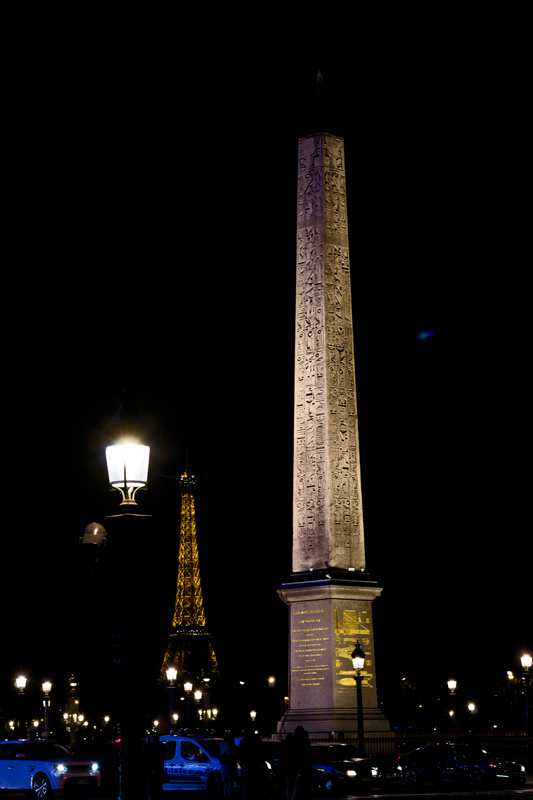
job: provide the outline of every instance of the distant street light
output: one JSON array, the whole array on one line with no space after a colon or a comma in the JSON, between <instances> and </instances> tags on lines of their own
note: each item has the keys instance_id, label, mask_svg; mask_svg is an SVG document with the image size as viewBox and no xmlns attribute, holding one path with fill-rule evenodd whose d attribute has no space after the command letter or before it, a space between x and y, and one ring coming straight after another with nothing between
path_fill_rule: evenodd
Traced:
<instances>
[{"instance_id":1,"label":"distant street light","mask_svg":"<svg viewBox=\"0 0 533 800\"><path fill-rule=\"evenodd\" d=\"M27 682L26 677L22 675L16 678L15 684L19 691L17 693L20 719L17 719L17 725L20 729L20 738L26 738L27 730L26 731L25 712L25 696L24 692Z\"/></svg>"},{"instance_id":2,"label":"distant street light","mask_svg":"<svg viewBox=\"0 0 533 800\"><path fill-rule=\"evenodd\" d=\"M193 684L190 682L184 682L184 689L186 696L185 700L186 708L186 722L187 728L191 728L192 716L192 699L191 695L193 688Z\"/></svg>"},{"instance_id":3,"label":"distant street light","mask_svg":"<svg viewBox=\"0 0 533 800\"><path fill-rule=\"evenodd\" d=\"M175 716L175 681L177 677L178 672L175 667L169 667L166 671L167 680L169 681L168 687L169 697L169 710L170 724L171 727Z\"/></svg>"},{"instance_id":4,"label":"distant street light","mask_svg":"<svg viewBox=\"0 0 533 800\"><path fill-rule=\"evenodd\" d=\"M457 681L454 679L448 679L447 684L449 691L453 708L449 713L450 717L455 717L455 726L456 732L458 729L458 721L456 711L456 700L457 696L456 694L457 686Z\"/></svg>"},{"instance_id":5,"label":"distant street light","mask_svg":"<svg viewBox=\"0 0 533 800\"><path fill-rule=\"evenodd\" d=\"M357 639L355 648L351 656L354 669L356 673L355 677L357 694L357 708L358 730L358 746L362 754L364 750L364 727L363 714L362 691L362 683L363 677L361 673L365 665L365 655L358 640Z\"/></svg>"},{"instance_id":6,"label":"distant street light","mask_svg":"<svg viewBox=\"0 0 533 800\"><path fill-rule=\"evenodd\" d=\"M44 739L48 739L49 735L49 716L50 698L50 694L52 686L51 682L45 681L42 685L42 690L44 694L43 704L44 710L44 731L43 735Z\"/></svg>"},{"instance_id":7,"label":"distant street light","mask_svg":"<svg viewBox=\"0 0 533 800\"><path fill-rule=\"evenodd\" d=\"M530 671L533 664L533 657L528 654L524 654L521 658L521 662L523 669L523 673L522 677L524 682L525 692L526 720L527 755L528 767L529 773L533 768L532 737L530 721L529 696Z\"/></svg>"}]
</instances>

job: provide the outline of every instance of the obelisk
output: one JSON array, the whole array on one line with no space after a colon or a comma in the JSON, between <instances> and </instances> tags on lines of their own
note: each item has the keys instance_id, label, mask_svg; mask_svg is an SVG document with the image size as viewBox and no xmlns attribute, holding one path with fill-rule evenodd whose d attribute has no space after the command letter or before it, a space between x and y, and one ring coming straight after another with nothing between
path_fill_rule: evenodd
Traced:
<instances>
[{"instance_id":1,"label":"obelisk","mask_svg":"<svg viewBox=\"0 0 533 800\"><path fill-rule=\"evenodd\" d=\"M357 731L357 698L351 654L358 639L366 655L363 686L364 732L390 730L377 704L372 617L372 601L382 592L377 583L366 571L364 541L355 378L345 170L343 139L327 134L318 134L298 140L297 246L293 523L293 551L292 574L279 593L289 608L289 709L279 724L280 733L290 732L300 723L308 732L327 733Z\"/></svg>"}]
</instances>

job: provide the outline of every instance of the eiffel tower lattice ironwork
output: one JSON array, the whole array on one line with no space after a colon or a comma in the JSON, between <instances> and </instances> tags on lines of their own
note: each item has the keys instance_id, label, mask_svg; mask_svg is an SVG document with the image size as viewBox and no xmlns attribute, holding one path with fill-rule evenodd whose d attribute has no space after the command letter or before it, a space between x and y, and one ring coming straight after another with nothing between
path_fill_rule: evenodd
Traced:
<instances>
[{"instance_id":1,"label":"eiffel tower lattice ironwork","mask_svg":"<svg viewBox=\"0 0 533 800\"><path fill-rule=\"evenodd\" d=\"M173 620L163 664L163 673L171 663L179 669L180 679L196 682L218 675L218 663L214 652L211 635L207 630L200 577L198 549L196 531L195 498L196 479L187 466L180 480L181 502L180 539L178 562L177 588Z\"/></svg>"}]
</instances>

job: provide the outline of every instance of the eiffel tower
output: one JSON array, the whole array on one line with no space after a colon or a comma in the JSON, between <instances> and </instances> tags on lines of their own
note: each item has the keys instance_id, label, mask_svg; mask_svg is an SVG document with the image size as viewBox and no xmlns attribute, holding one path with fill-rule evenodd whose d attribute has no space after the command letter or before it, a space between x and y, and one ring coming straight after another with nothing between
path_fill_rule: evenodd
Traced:
<instances>
[{"instance_id":1,"label":"eiffel tower","mask_svg":"<svg viewBox=\"0 0 533 800\"><path fill-rule=\"evenodd\" d=\"M180 490L182 494L177 586L174 615L162 669L163 675L168 666L173 665L179 670L180 682L189 681L197 684L204 679L215 677L219 674L218 665L212 643L211 635L205 627L206 623L200 577L196 529L194 492L196 487L196 479L189 469L188 462L180 480Z\"/></svg>"}]
</instances>

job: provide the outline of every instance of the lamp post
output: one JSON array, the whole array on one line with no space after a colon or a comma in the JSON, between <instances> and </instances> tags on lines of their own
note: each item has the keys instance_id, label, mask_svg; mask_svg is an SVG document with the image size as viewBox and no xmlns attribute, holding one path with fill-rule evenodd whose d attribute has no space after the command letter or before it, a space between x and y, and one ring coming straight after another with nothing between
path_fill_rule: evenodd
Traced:
<instances>
[{"instance_id":1,"label":"lamp post","mask_svg":"<svg viewBox=\"0 0 533 800\"><path fill-rule=\"evenodd\" d=\"M365 665L365 655L358 640L357 639L355 648L351 656L354 669L356 673L354 677L356 682L357 696L357 708L358 730L358 746L362 754L364 750L364 728L363 715L362 692L362 683L363 677L361 673Z\"/></svg>"},{"instance_id":2,"label":"lamp post","mask_svg":"<svg viewBox=\"0 0 533 800\"><path fill-rule=\"evenodd\" d=\"M121 493L120 513L107 518L110 529L109 546L115 549L119 595L118 599L122 678L120 682L121 730L120 765L120 800L135 800L140 796L142 783L142 765L141 742L143 733L140 686L141 652L137 622L142 616L141 603L140 556L141 536L145 535L147 515L139 514L135 493L147 486L150 447L129 441L107 447L106 454L110 488Z\"/></svg>"},{"instance_id":3,"label":"lamp post","mask_svg":"<svg viewBox=\"0 0 533 800\"><path fill-rule=\"evenodd\" d=\"M526 720L527 757L528 767L529 773L533 768L532 739L530 723L529 696L529 690L530 672L533 662L533 657L525 653L521 658L523 673L522 677L524 682L525 692Z\"/></svg>"},{"instance_id":4,"label":"lamp post","mask_svg":"<svg viewBox=\"0 0 533 800\"><path fill-rule=\"evenodd\" d=\"M51 682L45 681L42 685L42 690L44 694L43 704L44 710L44 731L43 735L44 739L48 739L50 731L49 730L49 716L50 698L50 694L52 686Z\"/></svg>"},{"instance_id":5,"label":"lamp post","mask_svg":"<svg viewBox=\"0 0 533 800\"><path fill-rule=\"evenodd\" d=\"M204 722L202 712L202 700L203 694L199 689L194 692L194 699L197 707L196 711L196 715L199 721L199 727L203 727Z\"/></svg>"},{"instance_id":6,"label":"lamp post","mask_svg":"<svg viewBox=\"0 0 533 800\"><path fill-rule=\"evenodd\" d=\"M449 716L455 719L455 725L456 733L458 730L458 723L457 714L456 697L457 681L454 679L450 679L446 682L448 687L450 696L452 699L452 709Z\"/></svg>"},{"instance_id":7,"label":"lamp post","mask_svg":"<svg viewBox=\"0 0 533 800\"><path fill-rule=\"evenodd\" d=\"M187 728L190 729L191 727L191 703L192 701L191 696L193 685L191 682L185 682L184 685L186 709L186 720Z\"/></svg>"},{"instance_id":8,"label":"lamp post","mask_svg":"<svg viewBox=\"0 0 533 800\"><path fill-rule=\"evenodd\" d=\"M169 693L169 708L170 728L172 728L174 716L175 716L175 681L177 677L177 669L174 667L169 667L166 671L167 680L169 681L168 689Z\"/></svg>"},{"instance_id":9,"label":"lamp post","mask_svg":"<svg viewBox=\"0 0 533 800\"><path fill-rule=\"evenodd\" d=\"M24 692L27 682L26 677L22 675L16 678L15 684L18 690L18 707L19 705L21 719L17 721L17 727L20 727L20 738L26 738L27 733L25 719L24 721L25 713L25 696Z\"/></svg>"}]
</instances>

